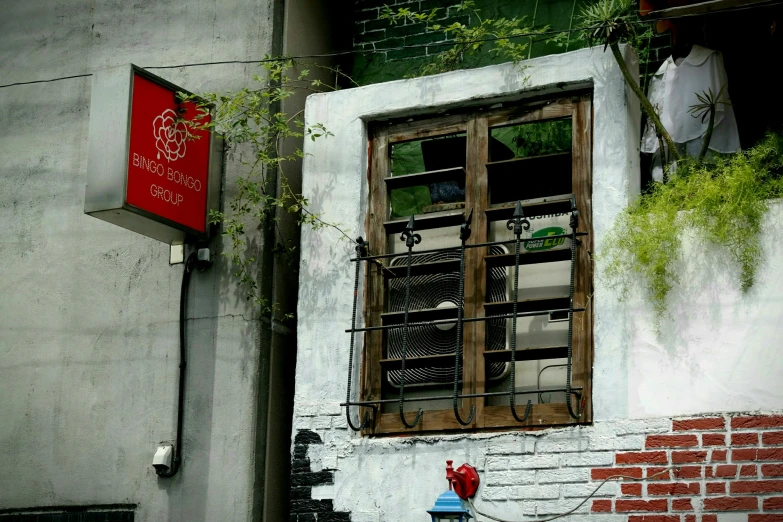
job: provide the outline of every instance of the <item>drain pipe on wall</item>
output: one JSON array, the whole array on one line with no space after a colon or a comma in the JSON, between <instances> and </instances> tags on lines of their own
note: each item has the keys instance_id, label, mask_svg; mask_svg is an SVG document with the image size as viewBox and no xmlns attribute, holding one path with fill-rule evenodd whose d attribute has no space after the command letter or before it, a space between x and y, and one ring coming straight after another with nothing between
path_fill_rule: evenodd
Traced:
<instances>
[{"instance_id":1,"label":"drain pipe on wall","mask_svg":"<svg viewBox=\"0 0 783 522\"><path fill-rule=\"evenodd\" d=\"M186 260L181 285L179 323L179 380L177 410L177 418L176 439L173 449L171 444L160 444L153 458L153 466L158 476L162 478L171 478L179 471L182 461L183 424L186 368L187 362L186 328L187 318L187 297L191 275L195 268L202 272L212 266L211 251L207 248L200 248L196 252L192 252Z\"/></svg>"}]
</instances>

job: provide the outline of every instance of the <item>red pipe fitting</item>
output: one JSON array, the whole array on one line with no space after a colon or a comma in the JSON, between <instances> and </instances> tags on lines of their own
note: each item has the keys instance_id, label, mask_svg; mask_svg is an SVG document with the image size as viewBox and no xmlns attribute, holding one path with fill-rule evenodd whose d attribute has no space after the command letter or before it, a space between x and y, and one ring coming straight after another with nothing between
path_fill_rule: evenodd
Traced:
<instances>
[{"instance_id":1,"label":"red pipe fitting","mask_svg":"<svg viewBox=\"0 0 783 522\"><path fill-rule=\"evenodd\" d=\"M453 460L447 460L446 477L449 483L449 487L454 490L459 497L466 500L475 496L480 483L479 475L474 467L468 464L464 464L455 470L452 466Z\"/></svg>"}]
</instances>

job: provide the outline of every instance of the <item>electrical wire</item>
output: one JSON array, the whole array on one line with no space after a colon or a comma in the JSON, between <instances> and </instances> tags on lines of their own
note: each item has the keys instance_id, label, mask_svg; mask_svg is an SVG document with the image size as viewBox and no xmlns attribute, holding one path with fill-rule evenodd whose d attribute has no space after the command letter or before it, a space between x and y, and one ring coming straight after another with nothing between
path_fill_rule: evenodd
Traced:
<instances>
[{"instance_id":1,"label":"electrical wire","mask_svg":"<svg viewBox=\"0 0 783 522\"><path fill-rule=\"evenodd\" d=\"M192 252L186 260L181 286L180 301L179 340L179 353L180 357L179 374L176 438L172 467L166 471L155 471L161 478L170 478L177 474L182 464L183 422L184 412L185 380L187 359L186 338L187 308L187 297L191 275L197 263L197 252Z\"/></svg>"},{"instance_id":2,"label":"electrical wire","mask_svg":"<svg viewBox=\"0 0 783 522\"><path fill-rule=\"evenodd\" d=\"M627 479L635 481L649 480L668 472L673 469L678 471L680 466L671 466L645 478L639 478L621 474L609 476L605 479L585 498L577 505L569 511L548 518L538 519L529 519L530 522L549 522L572 514L577 510L596 494L600 488L610 480L621 478ZM500 518L480 512L474 505L469 497L468 501L471 508L478 515L497 522L520 522Z\"/></svg>"},{"instance_id":3,"label":"electrical wire","mask_svg":"<svg viewBox=\"0 0 783 522\"><path fill-rule=\"evenodd\" d=\"M447 46L454 46L457 42L452 41L405 45L393 47L366 49L350 49L326 53L297 55L248 60L230 60L171 65L152 66L142 67L146 69L171 69L215 65L238 64L259 64L301 59L328 58L359 54L357 55L376 54L411 49ZM777 6L783 4L783 0L774 1L737 7L720 11L716 11L635 21L628 23L635 24L649 24L660 21L717 14L723 14L757 8ZM578 32L588 29L583 27L569 27L568 29L541 31L496 37L492 37L458 42L460 44L482 43L519 38L537 37ZM0 88L51 82L77 78L92 76L92 72L75 75L0 85ZM589 29L593 30L600 29L607 26L591 26Z\"/></svg>"}]
</instances>

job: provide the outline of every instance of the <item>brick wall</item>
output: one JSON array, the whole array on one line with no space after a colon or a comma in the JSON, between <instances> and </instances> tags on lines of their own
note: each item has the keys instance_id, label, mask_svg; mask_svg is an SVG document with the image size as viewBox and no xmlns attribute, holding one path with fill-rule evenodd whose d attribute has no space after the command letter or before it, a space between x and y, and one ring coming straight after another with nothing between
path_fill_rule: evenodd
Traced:
<instances>
[{"instance_id":1,"label":"brick wall","mask_svg":"<svg viewBox=\"0 0 783 522\"><path fill-rule=\"evenodd\" d=\"M592 426L539 431L521 431L489 435L478 433L467 438L409 437L367 439L351 437L340 415L332 415L332 408L301 409L295 424L309 428L300 428L295 440L291 520L295 522L333 520L357 522L403 520L385 511L333 511L332 500L312 500L313 487L334 482L335 471L342 471L352 484L337 484L334 493L341 490L352 492L340 504L349 507L356 497L374 498L380 506L399 484L420 481L423 476L437 476L446 459L460 455L480 470L481 484L475 504L480 510L514 519L561 514L582 502L608 475L623 474L645 480L610 480L569 518L570 522L725 522L717 516L725 513L732 521L783 522L783 415L730 415L690 418L601 421ZM436 495L411 505L411 497L404 495L392 503L405 512L428 510ZM371 486L369 478L382 469L396 469L399 473L389 477L382 492ZM399 460L424 462L423 455L434 456L434 460L420 469L401 466ZM352 453L361 447L361 457Z\"/></svg>"},{"instance_id":2,"label":"brick wall","mask_svg":"<svg viewBox=\"0 0 783 522\"><path fill-rule=\"evenodd\" d=\"M460 4L460 0L356 0L354 6L354 29L353 48L359 50L372 51L406 46L448 42L440 32L427 31L425 23L398 23L393 25L387 20L378 19L386 4L395 11L403 7L418 12L427 12L438 8L437 15L433 23L444 26L457 22L469 24L471 20L468 14L456 11L456 6ZM401 78L414 71L417 64L448 47L442 46L422 47L393 50L370 55L360 55L354 73L358 81L371 83ZM654 36L649 43L649 63L640 64L641 85L645 89L650 77L671 53L670 38L668 34ZM507 3L482 0L478 6L486 16L526 16L527 22L531 20L530 7L521 2L516 8ZM579 20L570 21L571 13L579 14L579 9L549 12L540 11L536 20L536 26L546 25L558 29L569 28ZM567 48L552 46L541 42L533 44L532 57L555 52L564 52ZM569 40L568 50L574 50L584 44L574 38ZM478 65L486 65L497 62L493 55L487 55ZM501 12L496 12L497 6L502 6Z\"/></svg>"},{"instance_id":3,"label":"brick wall","mask_svg":"<svg viewBox=\"0 0 783 522\"><path fill-rule=\"evenodd\" d=\"M427 12L437 8L438 12L434 24L447 25L458 21L467 24L470 18L456 13L454 9L461 0L416 0L412 1L378 0L356 0L354 18L355 21L354 49L371 50L397 47L405 45L419 45L446 41L441 32L428 32L424 23L399 23L392 25L389 20L378 19L384 5L388 5L394 10L404 7L417 12ZM387 61L393 61L420 57L439 52L440 47L419 47L417 48L386 52L379 56Z\"/></svg>"},{"instance_id":4,"label":"brick wall","mask_svg":"<svg viewBox=\"0 0 783 522\"><path fill-rule=\"evenodd\" d=\"M646 435L643 451L615 452L613 467L592 468L591 479L595 481L617 473L642 478L664 472L650 481L621 483L621 492L611 499L593 500L592 511L596 513L639 513L628 516L630 522L716 522L719 512L746 512L748 522L783 521L783 416L738 416L729 418L717 417L673 420L671 434ZM678 470L667 471L661 466L679 466Z\"/></svg>"},{"instance_id":5,"label":"brick wall","mask_svg":"<svg viewBox=\"0 0 783 522\"><path fill-rule=\"evenodd\" d=\"M313 499L313 487L333 485L334 481L333 471L328 469L313 470L308 455L308 448L312 445L320 445L324 442L316 432L309 430L299 430L295 438L293 452L290 503L290 522L350 522L350 517L349 513L334 510L332 500L328 499Z\"/></svg>"}]
</instances>

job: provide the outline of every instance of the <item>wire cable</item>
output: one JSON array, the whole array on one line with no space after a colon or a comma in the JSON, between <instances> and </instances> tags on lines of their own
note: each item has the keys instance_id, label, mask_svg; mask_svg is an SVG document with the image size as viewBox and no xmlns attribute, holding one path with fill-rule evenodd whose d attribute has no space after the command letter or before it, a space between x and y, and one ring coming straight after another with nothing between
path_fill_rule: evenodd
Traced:
<instances>
[{"instance_id":1,"label":"wire cable","mask_svg":"<svg viewBox=\"0 0 783 522\"><path fill-rule=\"evenodd\" d=\"M411 49L450 46L457 44L463 44L482 43L519 38L537 37L571 33L587 30L586 27L571 27L567 29L541 31L463 41L459 42L450 41L405 45L393 47L366 49L348 49L326 53L297 55L247 60L230 60L171 65L149 66L142 68L147 69L169 69L215 65L236 64L259 64L301 59L337 57L356 54L360 55L375 54ZM632 24L651 24L659 21L718 14L723 14L752 9L777 6L783 4L783 0L776 0L770 2L741 6L725 10L665 17L628 22ZM75 75L0 85L0 88L51 82L84 77L92 76L92 72ZM593 26L588 29L596 30L607 26Z\"/></svg>"},{"instance_id":2,"label":"wire cable","mask_svg":"<svg viewBox=\"0 0 783 522\"><path fill-rule=\"evenodd\" d=\"M577 505L569 511L548 518L540 519L527 519L531 522L548 522L571 515L583 505L598 492L600 488L610 480L621 478L636 481L649 480L668 472L673 469L678 471L680 466L671 466L645 478L631 477L633 476L618 474L609 476L605 479L586 497ZM468 501L471 508L476 514L491 520L498 522L520 522L500 518L486 514L478 510L469 497Z\"/></svg>"},{"instance_id":3,"label":"wire cable","mask_svg":"<svg viewBox=\"0 0 783 522\"><path fill-rule=\"evenodd\" d=\"M177 474L182 464L183 427L186 367L187 361L186 339L187 305L187 297L191 275L197 263L197 254L193 251L186 260L181 286L180 301L179 340L179 356L180 354L177 418L177 423L176 444L174 450L175 454L173 460L171 469L167 471L155 471L161 478L170 478Z\"/></svg>"}]
</instances>

